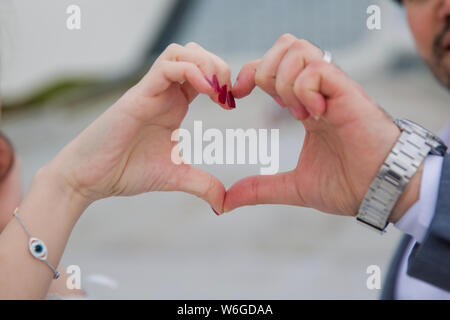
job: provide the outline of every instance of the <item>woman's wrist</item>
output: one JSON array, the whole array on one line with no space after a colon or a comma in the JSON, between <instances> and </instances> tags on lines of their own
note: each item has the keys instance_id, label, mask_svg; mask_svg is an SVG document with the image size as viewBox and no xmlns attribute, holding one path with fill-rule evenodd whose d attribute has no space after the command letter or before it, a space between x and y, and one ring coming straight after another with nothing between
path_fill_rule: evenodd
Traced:
<instances>
[{"instance_id":1,"label":"woman's wrist","mask_svg":"<svg viewBox=\"0 0 450 320\"><path fill-rule=\"evenodd\" d=\"M2 264L0 275L0 298L43 298L47 292L54 274L46 264L32 257L28 247L29 238L24 230L23 224L27 229L31 236L39 239L45 244L48 253L47 260L51 266L57 267L71 233L80 216L91 203L66 181L63 174L50 164L40 169L33 178L29 188L19 207L18 214L23 225L16 219L12 217L0 235L0 261L8 261ZM20 281L16 280L20 277Z\"/></svg>"},{"instance_id":2,"label":"woman's wrist","mask_svg":"<svg viewBox=\"0 0 450 320\"><path fill-rule=\"evenodd\" d=\"M79 217L93 201L88 198L84 195L73 185L69 181L61 171L50 163L47 165L39 169L34 176L31 183L29 192L27 194L33 190L40 189L40 193L44 188L46 195L49 191L52 195L52 198L62 204L68 209L67 212L74 216L77 220Z\"/></svg>"}]
</instances>

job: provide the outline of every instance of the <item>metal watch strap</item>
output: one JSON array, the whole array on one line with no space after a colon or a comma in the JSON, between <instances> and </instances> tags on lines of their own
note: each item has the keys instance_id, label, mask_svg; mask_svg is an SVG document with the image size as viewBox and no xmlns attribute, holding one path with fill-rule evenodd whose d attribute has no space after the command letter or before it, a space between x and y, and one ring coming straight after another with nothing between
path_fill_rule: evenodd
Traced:
<instances>
[{"instance_id":1,"label":"metal watch strap","mask_svg":"<svg viewBox=\"0 0 450 320\"><path fill-rule=\"evenodd\" d=\"M426 135L422 132L418 131L413 128L402 128L402 132L400 137L391 152L388 156L371 185L360 207L356 220L383 233L388 224L388 219L396 203L412 177L416 172L432 148Z\"/></svg>"}]
</instances>

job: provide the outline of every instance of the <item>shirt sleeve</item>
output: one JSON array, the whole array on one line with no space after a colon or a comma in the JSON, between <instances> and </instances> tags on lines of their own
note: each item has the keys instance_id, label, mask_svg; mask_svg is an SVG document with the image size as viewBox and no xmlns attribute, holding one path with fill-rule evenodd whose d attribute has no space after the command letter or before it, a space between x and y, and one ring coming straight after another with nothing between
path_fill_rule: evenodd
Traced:
<instances>
[{"instance_id":1,"label":"shirt sleeve","mask_svg":"<svg viewBox=\"0 0 450 320\"><path fill-rule=\"evenodd\" d=\"M429 155L424 161L424 166L421 183L419 199L404 215L394 226L400 230L412 236L418 243L422 242L433 218L436 209L436 205L438 197L439 188L441 173L443 162L443 157L433 155Z\"/></svg>"}]
</instances>

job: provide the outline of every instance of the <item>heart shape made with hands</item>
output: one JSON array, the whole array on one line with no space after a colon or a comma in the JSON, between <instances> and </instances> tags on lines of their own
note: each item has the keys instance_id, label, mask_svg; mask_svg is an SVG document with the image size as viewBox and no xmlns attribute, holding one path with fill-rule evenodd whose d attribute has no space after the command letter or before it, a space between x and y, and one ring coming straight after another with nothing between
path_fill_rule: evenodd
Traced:
<instances>
[{"instance_id":1,"label":"heart shape made with hands","mask_svg":"<svg viewBox=\"0 0 450 320\"><path fill-rule=\"evenodd\" d=\"M332 63L324 62L322 50L305 41L286 34L260 59L243 66L233 86L231 82L229 66L222 60L193 42L183 46L172 44L157 58L146 75L110 108L58 154L50 165L51 172L62 172L67 183L83 201L90 202L110 196L130 196L152 191L181 191L198 196L210 204L219 215L245 205L266 204L283 204L310 207L326 212L344 215L356 215L360 204L377 172L401 133L389 116L370 99L363 89ZM198 94L205 94L226 110L235 108L234 98L240 99L249 95L257 85L303 124L306 134L297 166L291 171L269 175L250 176L239 181L226 190L221 181L209 173L188 164L176 164L171 157L174 145L173 133L179 128L192 102Z\"/></svg>"},{"instance_id":2,"label":"heart shape made with hands","mask_svg":"<svg viewBox=\"0 0 450 320\"><path fill-rule=\"evenodd\" d=\"M227 102L231 108L235 108L234 97L239 99L249 95L255 87L259 87L273 98L282 108L288 108L293 117L302 122L306 131L306 135L297 166L292 171L269 175L260 175L247 177L233 184L224 194L220 206L220 195L212 209L218 215L246 205L267 204L284 204L315 208L323 212L352 216L356 215L360 204L370 184L400 133L388 115L372 101L360 86L354 82L343 72L333 64L323 60L321 55L314 58L305 58L302 50L285 53L283 59L268 61L267 55L261 60L250 62L243 67L230 93L225 96L223 89L215 78L208 81L218 94L220 103ZM304 63L293 63L300 60Z\"/></svg>"},{"instance_id":3,"label":"heart shape made with hands","mask_svg":"<svg viewBox=\"0 0 450 320\"><path fill-rule=\"evenodd\" d=\"M158 57L147 74L95 123L89 127L64 151L55 163L56 168L73 168L70 173L77 178L73 184L94 199L115 195L133 195L151 191L182 191L201 197L219 214L247 205L264 204L283 204L310 207L326 212L344 215L356 215L360 204L377 172L401 133L389 116L370 99L363 89L332 63L323 60L323 51L305 41L286 34L262 58L243 66L233 86L230 80L230 70L224 61L192 42L185 46L171 45ZM226 110L235 108L234 98L240 99L249 95L257 85L303 124L306 134L297 166L291 171L269 175L250 176L239 181L226 190L221 181L209 173L188 164L177 165L171 159L174 143L173 132L179 128L192 102L198 94L205 94Z\"/></svg>"}]
</instances>

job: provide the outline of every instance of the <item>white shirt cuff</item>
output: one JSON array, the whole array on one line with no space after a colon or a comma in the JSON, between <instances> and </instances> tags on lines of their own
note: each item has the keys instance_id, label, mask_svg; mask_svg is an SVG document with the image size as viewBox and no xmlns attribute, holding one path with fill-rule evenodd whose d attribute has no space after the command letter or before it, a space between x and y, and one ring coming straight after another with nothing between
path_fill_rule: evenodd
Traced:
<instances>
[{"instance_id":1,"label":"white shirt cuff","mask_svg":"<svg viewBox=\"0 0 450 320\"><path fill-rule=\"evenodd\" d=\"M424 161L424 166L421 183L419 200L411 207L395 225L396 228L412 236L417 242L422 243L434 215L438 198L439 187L442 167L443 163L443 157L439 156L429 155Z\"/></svg>"}]
</instances>

